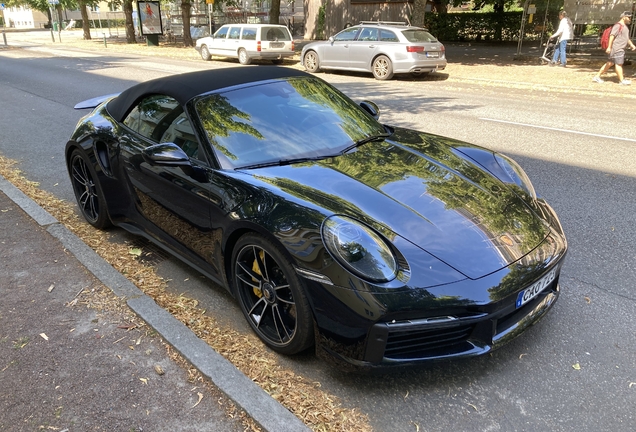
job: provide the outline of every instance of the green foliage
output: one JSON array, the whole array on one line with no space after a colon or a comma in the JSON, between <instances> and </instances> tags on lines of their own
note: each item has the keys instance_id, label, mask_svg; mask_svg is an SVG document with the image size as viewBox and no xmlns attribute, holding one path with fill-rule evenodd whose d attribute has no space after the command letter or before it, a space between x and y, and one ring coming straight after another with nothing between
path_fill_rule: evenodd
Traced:
<instances>
[{"instance_id":1,"label":"green foliage","mask_svg":"<svg viewBox=\"0 0 636 432\"><path fill-rule=\"evenodd\" d=\"M522 12L486 13L461 13L433 14L426 14L426 26L432 34L442 41L518 41L522 16ZM541 31L532 25L526 25L524 39L539 39Z\"/></svg>"},{"instance_id":2,"label":"green foliage","mask_svg":"<svg viewBox=\"0 0 636 432\"><path fill-rule=\"evenodd\" d=\"M318 16L318 21L316 31L317 39L324 39L325 21L326 15L325 6L324 4L320 6Z\"/></svg>"}]
</instances>

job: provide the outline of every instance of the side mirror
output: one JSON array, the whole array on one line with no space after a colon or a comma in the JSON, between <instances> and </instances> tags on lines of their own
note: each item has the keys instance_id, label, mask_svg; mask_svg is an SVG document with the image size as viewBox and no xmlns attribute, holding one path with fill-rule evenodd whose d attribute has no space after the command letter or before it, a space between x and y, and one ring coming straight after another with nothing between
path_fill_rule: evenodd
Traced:
<instances>
[{"instance_id":1,"label":"side mirror","mask_svg":"<svg viewBox=\"0 0 636 432\"><path fill-rule=\"evenodd\" d=\"M329 42L333 44L334 42L334 37L332 36L330 36L328 40Z\"/></svg>"},{"instance_id":2,"label":"side mirror","mask_svg":"<svg viewBox=\"0 0 636 432\"><path fill-rule=\"evenodd\" d=\"M359 105L372 117L376 120L379 120L380 115L380 111L378 106L373 102L367 100L363 100Z\"/></svg>"},{"instance_id":3,"label":"side mirror","mask_svg":"<svg viewBox=\"0 0 636 432\"><path fill-rule=\"evenodd\" d=\"M160 143L148 147L143 150L142 154L144 161L151 165L168 166L191 166L190 160L186 153L178 146L173 143Z\"/></svg>"}]
</instances>

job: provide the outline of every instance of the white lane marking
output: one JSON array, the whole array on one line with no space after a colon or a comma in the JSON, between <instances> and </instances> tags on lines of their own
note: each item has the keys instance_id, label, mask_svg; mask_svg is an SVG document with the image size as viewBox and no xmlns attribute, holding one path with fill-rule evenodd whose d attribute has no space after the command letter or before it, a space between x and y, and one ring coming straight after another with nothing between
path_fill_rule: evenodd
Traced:
<instances>
[{"instance_id":1,"label":"white lane marking","mask_svg":"<svg viewBox=\"0 0 636 432\"><path fill-rule=\"evenodd\" d=\"M495 122L503 123L534 128L556 131L575 134L584 135L603 138L626 141L632 142L636 142L636 139L625 138L613 136L599 134L589 133L577 131L558 128L548 127L529 124L508 121L486 118L480 118L480 120Z\"/></svg>"}]
</instances>

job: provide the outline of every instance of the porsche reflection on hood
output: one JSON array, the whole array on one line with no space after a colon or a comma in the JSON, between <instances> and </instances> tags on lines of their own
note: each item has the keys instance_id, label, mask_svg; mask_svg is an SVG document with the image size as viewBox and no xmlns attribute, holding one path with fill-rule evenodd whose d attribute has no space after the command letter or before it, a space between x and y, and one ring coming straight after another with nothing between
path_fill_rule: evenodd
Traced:
<instances>
[{"instance_id":1,"label":"porsche reflection on hood","mask_svg":"<svg viewBox=\"0 0 636 432\"><path fill-rule=\"evenodd\" d=\"M315 345L317 354L358 367L408 365L431 360L484 354L514 338L545 315L559 297L559 272L568 246L556 213L535 191L524 170L509 157L464 142L380 123L378 106L366 100L358 104L326 82L299 71L278 67L242 67L174 75L138 84L121 93L80 102L77 109L92 109L78 124L66 146L67 167L80 210L87 221L99 230L113 224L149 239L222 286L234 296L252 330L273 350L290 356Z\"/></svg>"}]
</instances>

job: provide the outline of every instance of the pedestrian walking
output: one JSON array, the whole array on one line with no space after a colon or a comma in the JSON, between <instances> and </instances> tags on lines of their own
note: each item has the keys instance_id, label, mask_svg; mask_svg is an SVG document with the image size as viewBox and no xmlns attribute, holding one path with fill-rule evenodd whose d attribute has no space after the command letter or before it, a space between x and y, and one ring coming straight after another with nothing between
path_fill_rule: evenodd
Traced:
<instances>
[{"instance_id":1,"label":"pedestrian walking","mask_svg":"<svg viewBox=\"0 0 636 432\"><path fill-rule=\"evenodd\" d=\"M636 50L636 46L629 38L629 29L626 27L631 24L632 12L626 11L621 14L620 19L612 28L609 38L608 46L606 52L608 55L608 60L592 80L598 83L603 83L601 75L606 72L614 65L616 73L618 77L618 81L620 85L630 85L631 81L623 78L623 65L625 58L625 48L629 45L632 50Z\"/></svg>"},{"instance_id":2,"label":"pedestrian walking","mask_svg":"<svg viewBox=\"0 0 636 432\"><path fill-rule=\"evenodd\" d=\"M567 42L573 39L573 26L572 22L565 11L560 11L559 16L560 22L557 31L548 39L558 38L552 60L550 64L552 67L560 62L560 66L566 67L566 52Z\"/></svg>"}]
</instances>

